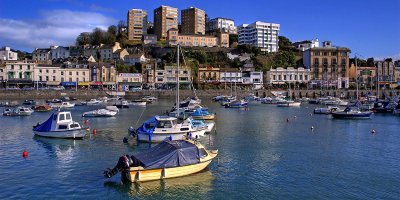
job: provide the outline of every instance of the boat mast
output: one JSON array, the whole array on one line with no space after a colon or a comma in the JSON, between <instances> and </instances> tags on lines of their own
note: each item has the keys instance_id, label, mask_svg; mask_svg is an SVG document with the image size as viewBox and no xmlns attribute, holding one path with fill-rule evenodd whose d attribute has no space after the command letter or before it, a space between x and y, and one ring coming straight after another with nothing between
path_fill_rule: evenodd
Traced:
<instances>
[{"instance_id":1,"label":"boat mast","mask_svg":"<svg viewBox=\"0 0 400 200\"><path fill-rule=\"evenodd\" d=\"M179 45L177 45L177 77L176 75L177 79L177 97L176 102L177 114L177 118L178 118L180 114L179 109L179 64L180 66L179 61Z\"/></svg>"},{"instance_id":2,"label":"boat mast","mask_svg":"<svg viewBox=\"0 0 400 200\"><path fill-rule=\"evenodd\" d=\"M355 56L355 64L356 78L356 97L358 102L359 96L358 92L359 88L358 81L359 78L357 68L357 56Z\"/></svg>"}]
</instances>

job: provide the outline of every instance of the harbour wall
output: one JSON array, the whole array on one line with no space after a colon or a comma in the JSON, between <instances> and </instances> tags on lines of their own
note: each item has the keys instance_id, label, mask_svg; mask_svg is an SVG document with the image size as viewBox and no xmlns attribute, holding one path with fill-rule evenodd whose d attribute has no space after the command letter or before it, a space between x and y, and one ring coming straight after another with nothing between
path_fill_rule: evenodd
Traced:
<instances>
[{"instance_id":1,"label":"harbour wall","mask_svg":"<svg viewBox=\"0 0 400 200\"><path fill-rule=\"evenodd\" d=\"M57 91L52 90L32 91L0 90L0 100L14 100L37 99L47 99L60 98L65 96L78 98L83 100L86 99L96 98L108 96L107 91L89 90L68 91L70 90ZM255 91L249 90L237 90L237 97L243 97L252 94L261 97L269 96L278 91L285 95L288 95L293 98L302 98L300 97L316 98L322 96L331 96L351 99L355 98L357 94L355 90L345 90L341 91L331 90L326 90L322 91L318 90L302 90L292 91L288 94L286 90L272 90L274 91L266 90L259 90ZM176 90L144 90L142 91L126 92L125 99L137 99L147 95L154 96L161 99L174 99L176 95ZM204 98L210 98L219 95L231 95L231 90L196 90L197 96ZM392 97L400 94L400 90L387 91L387 90L383 92L379 92L380 98L384 92L387 97ZM193 96L193 91L187 90L180 90L180 95L181 99L191 96ZM364 96L371 92L368 90L359 90L359 96ZM376 92L372 90L372 95L377 96Z\"/></svg>"}]
</instances>

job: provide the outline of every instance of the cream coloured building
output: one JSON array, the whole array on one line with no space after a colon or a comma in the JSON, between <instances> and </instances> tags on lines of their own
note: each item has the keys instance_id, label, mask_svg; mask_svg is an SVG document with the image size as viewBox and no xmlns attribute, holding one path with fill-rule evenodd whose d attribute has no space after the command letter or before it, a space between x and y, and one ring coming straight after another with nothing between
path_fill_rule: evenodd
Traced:
<instances>
[{"instance_id":1,"label":"cream coloured building","mask_svg":"<svg viewBox=\"0 0 400 200\"><path fill-rule=\"evenodd\" d=\"M267 76L266 79L268 84L276 84L297 83L308 83L311 79L311 72L309 69L299 68L296 69L292 67L288 67L287 69L281 68L283 67L279 67L275 69L271 69L271 70L267 72Z\"/></svg>"},{"instance_id":2,"label":"cream coloured building","mask_svg":"<svg viewBox=\"0 0 400 200\"><path fill-rule=\"evenodd\" d=\"M58 65L38 64L34 69L34 80L35 84L39 84L39 86L43 85L52 86L56 86L60 85L61 81L61 79L60 66Z\"/></svg>"},{"instance_id":3,"label":"cream coloured building","mask_svg":"<svg viewBox=\"0 0 400 200\"><path fill-rule=\"evenodd\" d=\"M6 74L5 81L6 79L8 85L16 85L20 86L25 85L32 85L33 83L34 73L34 69L36 65L36 62L32 61L22 60L24 61L9 61L5 62L5 70Z\"/></svg>"},{"instance_id":4,"label":"cream coloured building","mask_svg":"<svg viewBox=\"0 0 400 200\"><path fill-rule=\"evenodd\" d=\"M206 35L200 35L180 34L178 33L178 29L172 29L168 31L167 40L167 44L170 46L175 46L179 44L180 46L195 47L229 47L229 34L225 33L220 33L216 36Z\"/></svg>"},{"instance_id":5,"label":"cream coloured building","mask_svg":"<svg viewBox=\"0 0 400 200\"><path fill-rule=\"evenodd\" d=\"M79 82L86 83L84 84L80 84L86 86L87 84L90 80L90 74L89 65L85 64L64 64L60 66L59 73L60 77L60 81L63 86L75 86L77 83L79 86Z\"/></svg>"}]
</instances>

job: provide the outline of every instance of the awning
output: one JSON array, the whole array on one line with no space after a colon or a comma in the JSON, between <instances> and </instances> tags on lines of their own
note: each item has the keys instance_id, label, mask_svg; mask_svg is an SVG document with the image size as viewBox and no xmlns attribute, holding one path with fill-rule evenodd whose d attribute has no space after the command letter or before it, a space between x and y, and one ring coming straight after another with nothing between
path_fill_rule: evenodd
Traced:
<instances>
[{"instance_id":1,"label":"awning","mask_svg":"<svg viewBox=\"0 0 400 200\"><path fill-rule=\"evenodd\" d=\"M60 82L56 81L48 81L47 80L46 85L51 86L59 86L60 84Z\"/></svg>"},{"instance_id":2,"label":"awning","mask_svg":"<svg viewBox=\"0 0 400 200\"><path fill-rule=\"evenodd\" d=\"M64 86L76 86L76 82L62 82L61 85Z\"/></svg>"},{"instance_id":3,"label":"awning","mask_svg":"<svg viewBox=\"0 0 400 200\"><path fill-rule=\"evenodd\" d=\"M102 82L103 85L116 85L116 82Z\"/></svg>"},{"instance_id":4,"label":"awning","mask_svg":"<svg viewBox=\"0 0 400 200\"><path fill-rule=\"evenodd\" d=\"M102 82L92 82L89 84L93 86L94 85L95 86L102 85Z\"/></svg>"},{"instance_id":5,"label":"awning","mask_svg":"<svg viewBox=\"0 0 400 200\"><path fill-rule=\"evenodd\" d=\"M78 82L78 86L89 86L90 84L90 82Z\"/></svg>"},{"instance_id":6,"label":"awning","mask_svg":"<svg viewBox=\"0 0 400 200\"><path fill-rule=\"evenodd\" d=\"M120 84L120 85L135 86L140 86L143 84L139 82L123 82L118 84Z\"/></svg>"}]
</instances>

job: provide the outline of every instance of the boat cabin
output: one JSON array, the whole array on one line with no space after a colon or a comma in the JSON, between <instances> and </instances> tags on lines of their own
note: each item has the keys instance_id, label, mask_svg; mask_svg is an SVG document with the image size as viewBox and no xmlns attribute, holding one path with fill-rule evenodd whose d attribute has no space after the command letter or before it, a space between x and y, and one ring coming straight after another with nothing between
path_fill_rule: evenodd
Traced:
<instances>
[{"instance_id":1,"label":"boat cabin","mask_svg":"<svg viewBox=\"0 0 400 200\"><path fill-rule=\"evenodd\" d=\"M177 118L173 117L165 116L159 116L157 117L156 118L158 122L157 125L156 129L157 128L170 128L174 127L177 123Z\"/></svg>"},{"instance_id":2,"label":"boat cabin","mask_svg":"<svg viewBox=\"0 0 400 200\"><path fill-rule=\"evenodd\" d=\"M60 131L64 130L79 129L81 128L79 124L79 123L73 121L70 112L60 112L56 115L54 115L53 121L56 121L55 125L56 125L55 129Z\"/></svg>"}]
</instances>

